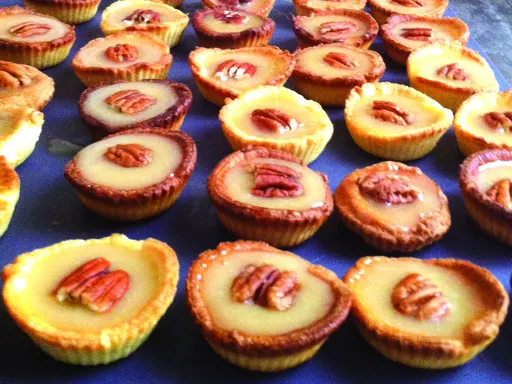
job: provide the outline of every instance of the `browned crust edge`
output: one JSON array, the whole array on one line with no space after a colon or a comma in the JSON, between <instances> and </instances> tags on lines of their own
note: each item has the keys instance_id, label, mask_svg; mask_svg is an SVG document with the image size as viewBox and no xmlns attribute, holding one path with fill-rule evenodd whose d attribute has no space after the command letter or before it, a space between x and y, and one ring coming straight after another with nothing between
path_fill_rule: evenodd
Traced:
<instances>
[{"instance_id":1,"label":"browned crust edge","mask_svg":"<svg viewBox=\"0 0 512 384\"><path fill-rule=\"evenodd\" d=\"M395 10L397 9L391 6L387 6L382 0L367 0L368 4L374 13L374 9L375 10L383 14L388 15L388 17L397 14L401 14ZM433 0L436 2L437 6L429 11L423 12L421 14L422 16L426 16L441 17L447 8L449 0Z\"/></svg>"},{"instance_id":2,"label":"browned crust edge","mask_svg":"<svg viewBox=\"0 0 512 384\"><path fill-rule=\"evenodd\" d=\"M265 0L264 2L265 6L254 7L254 9L249 7L247 10L252 13L256 14L260 16L267 17L270 12L274 6L275 0ZM201 0L201 1L206 8L214 8L218 6L223 6L222 2L220 2L217 0Z\"/></svg>"}]
</instances>

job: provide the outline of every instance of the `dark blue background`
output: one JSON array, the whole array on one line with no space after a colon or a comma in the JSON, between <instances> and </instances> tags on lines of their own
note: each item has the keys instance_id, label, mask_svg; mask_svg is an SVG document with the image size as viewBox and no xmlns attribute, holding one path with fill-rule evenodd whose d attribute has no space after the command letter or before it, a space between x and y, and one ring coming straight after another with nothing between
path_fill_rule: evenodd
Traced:
<instances>
[{"instance_id":1,"label":"dark blue background","mask_svg":"<svg viewBox=\"0 0 512 384\"><path fill-rule=\"evenodd\" d=\"M185 83L193 90L194 102L181 130L193 136L198 148L197 166L183 194L174 206L159 217L132 224L112 224L86 210L63 177L63 168L70 158L53 155L44 150L47 140L54 137L87 142L87 127L77 114L77 101L84 88L71 69L71 61L77 50L90 40L102 36L99 26L101 11L113 1L104 1L94 20L76 27L77 40L68 59L57 67L44 71L56 80L56 94L44 111L46 120L40 140L32 156L17 169L21 179L21 196L9 229L0 240L0 266L9 263L19 254L68 239L103 237L117 231L137 240L152 237L167 242L177 251L181 266L179 290L174 302L145 344L128 358L107 366L85 367L67 365L53 360L37 348L26 335L17 328L4 309L0 305L0 383L29 383L38 382L73 383L149 383L234 382L247 384L256 382L289 383L295 382L462 383L512 382L512 361L510 357L512 338L512 318L505 323L497 340L483 353L462 368L439 371L428 371L408 368L385 359L362 340L351 321L347 321L329 340L312 361L286 372L275 374L262 374L245 371L226 363L209 348L189 315L184 296L184 282L188 268L197 255L206 249L213 248L221 241L228 241L236 239L220 225L207 195L205 181L215 164L230 153L231 149L222 134L217 117L218 108L204 100L192 80L187 62L188 54L198 41L190 25L181 43L171 51L175 59L168 78ZM432 153L422 160L411 162L440 184L449 199L453 223L451 230L441 241L415 254L419 258L463 258L490 269L508 289L512 265L511 250L494 242L480 232L466 213L456 180L459 164L464 159L458 150L453 132L449 130ZM312 240L291 250L312 262L321 264L333 270L341 277L359 257L379 254L342 225L335 212ZM342 109L328 108L328 112L335 126L334 135L323 154L310 166L328 175L333 190L344 177L355 169L370 165L379 161L358 148L349 136L344 122ZM279 0L270 15L278 24L271 44L293 51L296 47L296 41L291 29L292 2ZM384 55L388 69L382 80L408 84L404 68L394 65L384 54L378 40L371 48ZM190 14L201 5L198 0L185 2L183 10ZM1 4L7 6L21 4L20 0L2 0ZM508 88L502 76L496 72L502 90ZM478 50L474 43L468 45Z\"/></svg>"}]
</instances>

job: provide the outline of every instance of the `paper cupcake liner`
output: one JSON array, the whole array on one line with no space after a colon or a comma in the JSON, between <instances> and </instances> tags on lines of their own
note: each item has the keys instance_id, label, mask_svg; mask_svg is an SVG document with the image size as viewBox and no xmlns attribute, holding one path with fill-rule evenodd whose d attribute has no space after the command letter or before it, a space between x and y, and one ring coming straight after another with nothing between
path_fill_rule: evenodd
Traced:
<instances>
[{"instance_id":1,"label":"paper cupcake liner","mask_svg":"<svg viewBox=\"0 0 512 384\"><path fill-rule=\"evenodd\" d=\"M437 101L446 108L451 109L455 113L463 102L469 97L475 93L476 93L476 90L471 92L465 91L461 89L456 90L446 89L440 89L436 87L418 80L414 77L409 76L410 83L412 87L425 94L433 99Z\"/></svg>"},{"instance_id":2,"label":"paper cupcake liner","mask_svg":"<svg viewBox=\"0 0 512 384\"><path fill-rule=\"evenodd\" d=\"M324 106L338 106L345 107L345 102L353 86L319 84L315 84L312 79L305 79L292 73L292 78L295 85L296 91L308 99L316 101Z\"/></svg>"},{"instance_id":3,"label":"paper cupcake liner","mask_svg":"<svg viewBox=\"0 0 512 384\"><path fill-rule=\"evenodd\" d=\"M225 106L225 99L228 98L234 99L238 96L218 89L213 88L199 76L195 77L194 75L194 79L202 96L210 102L220 107Z\"/></svg>"},{"instance_id":4,"label":"paper cupcake liner","mask_svg":"<svg viewBox=\"0 0 512 384\"><path fill-rule=\"evenodd\" d=\"M462 153L467 157L476 152L483 150L501 149L505 149L512 150L512 146L509 146L505 144L497 144L483 140L479 138L475 137L470 133L466 131L456 123L454 123L454 130L459 148Z\"/></svg>"},{"instance_id":5,"label":"paper cupcake liner","mask_svg":"<svg viewBox=\"0 0 512 384\"><path fill-rule=\"evenodd\" d=\"M8 49L5 47L0 48L0 54L2 60L9 61L16 63L29 65L37 68L42 69L54 66L60 63L66 59L74 42L74 38L70 43L54 49L41 50L29 47L31 46L16 47L12 49Z\"/></svg>"},{"instance_id":6,"label":"paper cupcake liner","mask_svg":"<svg viewBox=\"0 0 512 384\"><path fill-rule=\"evenodd\" d=\"M50 15L67 24L79 24L88 21L94 17L97 12L100 0L91 0L87 2L75 2L71 3L67 2L63 3L43 4L39 1L33 2L29 0L23 0L26 7L34 10L37 12Z\"/></svg>"},{"instance_id":7,"label":"paper cupcake liner","mask_svg":"<svg viewBox=\"0 0 512 384\"><path fill-rule=\"evenodd\" d=\"M166 79L171 65L171 63L163 69L157 68L143 68L133 71L123 71L121 67L121 71L102 71L98 73L91 72L86 69L84 70L74 68L76 74L81 81L88 87L94 86L104 82L110 82L119 80L134 81L148 80L153 79L158 80L162 80Z\"/></svg>"}]
</instances>

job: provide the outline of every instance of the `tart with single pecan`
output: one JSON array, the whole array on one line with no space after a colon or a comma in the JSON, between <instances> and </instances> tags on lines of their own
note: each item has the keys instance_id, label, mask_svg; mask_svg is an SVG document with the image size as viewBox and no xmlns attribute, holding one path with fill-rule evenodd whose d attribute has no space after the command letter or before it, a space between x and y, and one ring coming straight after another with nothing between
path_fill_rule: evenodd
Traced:
<instances>
[{"instance_id":1,"label":"tart with single pecan","mask_svg":"<svg viewBox=\"0 0 512 384\"><path fill-rule=\"evenodd\" d=\"M200 47L215 47L225 49L230 49L246 47L255 47L267 45L275 29L275 23L270 18L246 11L240 8L235 8L227 6L217 6L217 7L196 11L192 19L192 24L198 38Z\"/></svg>"},{"instance_id":2,"label":"tart with single pecan","mask_svg":"<svg viewBox=\"0 0 512 384\"><path fill-rule=\"evenodd\" d=\"M448 0L368 0L368 4L371 8L371 14L380 25L385 24L390 16L395 15L411 15L433 17L441 17L447 9L448 4Z\"/></svg>"},{"instance_id":3,"label":"tart with single pecan","mask_svg":"<svg viewBox=\"0 0 512 384\"><path fill-rule=\"evenodd\" d=\"M294 53L297 63L293 72L292 77L298 92L308 99L314 100L323 105L334 106L344 106L349 93L352 88L368 82L377 82L385 72L386 67L380 55L376 52L359 48L346 47L341 43L333 43L329 44L323 44L298 50Z\"/></svg>"},{"instance_id":4,"label":"tart with single pecan","mask_svg":"<svg viewBox=\"0 0 512 384\"><path fill-rule=\"evenodd\" d=\"M295 9L297 15L305 16L309 16L322 11L331 11L339 9L351 9L364 10L367 0L293 0L294 5Z\"/></svg>"},{"instance_id":5,"label":"tart with single pecan","mask_svg":"<svg viewBox=\"0 0 512 384\"><path fill-rule=\"evenodd\" d=\"M372 346L389 359L412 367L432 369L443 369L463 365L485 349L496 337L505 318L509 302L508 295L499 281L487 270L467 261L452 259L436 259L424 260L413 258L391 258L378 256L361 258L347 273L343 279L351 291L353 300L352 313L362 337Z\"/></svg>"},{"instance_id":6,"label":"tart with single pecan","mask_svg":"<svg viewBox=\"0 0 512 384\"><path fill-rule=\"evenodd\" d=\"M263 85L269 85L282 86L291 74L295 65L295 58L287 51L282 51L277 47L267 46L265 47L251 47L234 49L198 48L190 53L189 59L192 75L200 91L206 99L219 106L224 106L226 98L235 99L244 91Z\"/></svg>"},{"instance_id":7,"label":"tart with single pecan","mask_svg":"<svg viewBox=\"0 0 512 384\"><path fill-rule=\"evenodd\" d=\"M307 164L315 160L324 149L331 138L333 133L333 126L327 114L317 102L306 99L292 90L283 87L269 86L260 86L260 87L241 93L237 99L228 101L226 105L221 108L219 115L223 132L234 150L242 149L253 146L259 146L279 150L290 153L296 156Z\"/></svg>"},{"instance_id":8,"label":"tart with single pecan","mask_svg":"<svg viewBox=\"0 0 512 384\"><path fill-rule=\"evenodd\" d=\"M386 23L381 28L381 35L384 48L388 56L396 62L405 66L408 57L414 49L436 42L447 43L454 43L463 46L467 44L470 34L468 26L461 20L457 18L445 18L410 15L394 15L389 18Z\"/></svg>"},{"instance_id":9,"label":"tart with single pecan","mask_svg":"<svg viewBox=\"0 0 512 384\"><path fill-rule=\"evenodd\" d=\"M486 60L475 51L456 44L434 43L415 50L409 57L407 61L407 71L411 86L426 94L436 100L444 106L455 112L465 99L478 92L485 91L499 91L499 86L492 70Z\"/></svg>"},{"instance_id":10,"label":"tart with single pecan","mask_svg":"<svg viewBox=\"0 0 512 384\"><path fill-rule=\"evenodd\" d=\"M427 96L407 86L390 83L369 83L353 88L346 102L345 119L350 134L358 146L367 152L375 156L390 160L407 161L420 158L431 152L435 147L440 139L452 124L453 114L450 110L442 107L439 103Z\"/></svg>"},{"instance_id":11,"label":"tart with single pecan","mask_svg":"<svg viewBox=\"0 0 512 384\"><path fill-rule=\"evenodd\" d=\"M179 130L192 101L192 93L186 85L173 82L169 80L150 80L129 82L121 80L111 83L104 84L86 89L82 94L78 106L80 115L88 124L92 138L96 141L110 134L125 130L139 128L165 128L171 130Z\"/></svg>"},{"instance_id":12,"label":"tart with single pecan","mask_svg":"<svg viewBox=\"0 0 512 384\"><path fill-rule=\"evenodd\" d=\"M289 247L299 244L312 237L333 211L333 202L326 176L310 169L302 162L294 156L284 152L259 147L233 153L219 163L208 178L208 192L217 211L220 220L229 230L241 238L262 241L278 247Z\"/></svg>"},{"instance_id":13,"label":"tart with single pecan","mask_svg":"<svg viewBox=\"0 0 512 384\"><path fill-rule=\"evenodd\" d=\"M501 148L505 149L512 150L512 89L501 93L495 92L483 92L475 94L462 103L455 116L454 125L454 129L457 139L458 145L462 153L467 156L475 152L486 149L497 149Z\"/></svg>"},{"instance_id":14,"label":"tart with single pecan","mask_svg":"<svg viewBox=\"0 0 512 384\"><path fill-rule=\"evenodd\" d=\"M74 28L50 16L37 13L28 9L14 6L6 8L0 8L0 56L2 60L29 65L39 68L44 68L54 66L65 60L76 38Z\"/></svg>"},{"instance_id":15,"label":"tart with single pecan","mask_svg":"<svg viewBox=\"0 0 512 384\"><path fill-rule=\"evenodd\" d=\"M38 12L52 16L67 24L78 24L86 22L93 18L96 14L101 0L23 0L25 7L32 9Z\"/></svg>"},{"instance_id":16,"label":"tart with single pecan","mask_svg":"<svg viewBox=\"0 0 512 384\"><path fill-rule=\"evenodd\" d=\"M88 87L117 80L138 81L148 79L165 79L172 63L172 57L168 46L162 41L146 33L137 31L124 31L104 37L92 40L77 53L72 62L73 69L81 81Z\"/></svg>"},{"instance_id":17,"label":"tart with single pecan","mask_svg":"<svg viewBox=\"0 0 512 384\"><path fill-rule=\"evenodd\" d=\"M132 221L154 216L166 210L176 201L186 184L195 166L197 154L195 145L192 139L184 133L165 129L141 128L120 132L88 146L79 152L65 168L65 177L76 190L81 201L93 212L113 220L124 221Z\"/></svg>"},{"instance_id":18,"label":"tart with single pecan","mask_svg":"<svg viewBox=\"0 0 512 384\"><path fill-rule=\"evenodd\" d=\"M345 225L362 237L365 242L384 252L398 251L407 252L418 250L442 238L448 230L451 224L451 220L448 204L448 200L438 185L424 174L420 169L396 162L387 161L357 170L347 176L336 189L334 196L334 202Z\"/></svg>"},{"instance_id":19,"label":"tart with single pecan","mask_svg":"<svg viewBox=\"0 0 512 384\"><path fill-rule=\"evenodd\" d=\"M225 6L232 7L246 11L265 17L267 17L274 6L275 0L201 0L204 6L208 8L214 8L218 6Z\"/></svg>"},{"instance_id":20,"label":"tart with single pecan","mask_svg":"<svg viewBox=\"0 0 512 384\"><path fill-rule=\"evenodd\" d=\"M324 342L344 321L350 309L351 299L349 290L333 272L319 265L313 265L295 254L279 250L261 242L239 241L231 243L221 243L216 249L203 252L191 266L186 281L186 296L191 313L211 347L224 359L242 368L259 371L280 371L296 366L313 357Z\"/></svg>"},{"instance_id":21,"label":"tart with single pecan","mask_svg":"<svg viewBox=\"0 0 512 384\"><path fill-rule=\"evenodd\" d=\"M379 27L375 20L368 14L361 10L349 9L338 9L331 11L321 11L309 16L298 16L293 18L293 30L296 36L300 48L312 46L324 43L340 43L349 47L355 47L367 49L373 42L378 33Z\"/></svg>"},{"instance_id":22,"label":"tart with single pecan","mask_svg":"<svg viewBox=\"0 0 512 384\"><path fill-rule=\"evenodd\" d=\"M53 79L33 67L0 60L0 107L5 106L27 107L39 110L43 109L51 99L54 93L54 83Z\"/></svg>"},{"instance_id":23,"label":"tart with single pecan","mask_svg":"<svg viewBox=\"0 0 512 384\"><path fill-rule=\"evenodd\" d=\"M145 0L125 0L118 1L106 8L102 15L101 29L105 35L109 35L123 31L135 31L146 32L154 37L163 41L172 48L178 44L188 24L189 20L188 16L182 12L166 4Z\"/></svg>"},{"instance_id":24,"label":"tart with single pecan","mask_svg":"<svg viewBox=\"0 0 512 384\"><path fill-rule=\"evenodd\" d=\"M87 365L107 364L125 357L138 348L146 339L172 302L176 291L179 267L177 257L173 249L164 243L154 239L139 241L131 240L123 235L115 234L102 239L70 240L21 255L3 269L3 300L9 313L16 323L44 351L57 360L72 364Z\"/></svg>"},{"instance_id":25,"label":"tart with single pecan","mask_svg":"<svg viewBox=\"0 0 512 384\"><path fill-rule=\"evenodd\" d=\"M15 207L18 201L20 193L20 180L17 174L7 162L4 156L0 156L0 236L1 238L8 228L10 222L14 212Z\"/></svg>"}]
</instances>

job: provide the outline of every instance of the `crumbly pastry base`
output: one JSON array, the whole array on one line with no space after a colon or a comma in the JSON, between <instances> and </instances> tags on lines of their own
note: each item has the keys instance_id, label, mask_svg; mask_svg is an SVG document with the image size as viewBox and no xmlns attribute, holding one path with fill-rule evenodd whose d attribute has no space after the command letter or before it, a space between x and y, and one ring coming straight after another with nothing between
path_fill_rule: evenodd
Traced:
<instances>
[{"instance_id":1,"label":"crumbly pastry base","mask_svg":"<svg viewBox=\"0 0 512 384\"><path fill-rule=\"evenodd\" d=\"M275 0L265 0L263 4L258 4L258 6L250 6L245 9L250 12L264 17L268 16L274 6ZM213 8L223 4L215 0L200 0L206 8Z\"/></svg>"},{"instance_id":2,"label":"crumbly pastry base","mask_svg":"<svg viewBox=\"0 0 512 384\"><path fill-rule=\"evenodd\" d=\"M32 9L40 13L50 15L68 24L78 24L86 22L93 18L97 12L101 0L72 1L74 0L23 0L25 7Z\"/></svg>"},{"instance_id":3,"label":"crumbly pastry base","mask_svg":"<svg viewBox=\"0 0 512 384\"><path fill-rule=\"evenodd\" d=\"M159 320L173 301L179 276L179 266L177 257L173 249L164 243L154 239L149 239L142 241L131 240L123 235L115 234L102 239L80 240L68 240L49 247L36 250L19 256L13 263L6 266L2 272L2 278L4 282L3 295L4 302L9 313L20 328L29 335L36 344L44 351L57 360L72 364L87 365L107 364L127 356L140 346L149 335ZM165 276L163 283L154 296L137 316L129 321L114 327L103 329L97 333L60 330L37 318L27 318L23 309L31 303L19 301L16 294L16 278L30 273L30 266L35 262L63 249L88 245L89 244L113 244L136 250L148 248L157 253L161 261L160 269Z\"/></svg>"},{"instance_id":4,"label":"crumbly pastry base","mask_svg":"<svg viewBox=\"0 0 512 384\"><path fill-rule=\"evenodd\" d=\"M301 16L310 16L314 14L319 12L326 11L326 9L320 9L313 6L309 4L310 0L293 0L294 7L296 12L296 15ZM340 6L331 10L343 8L344 9L349 9L364 10L367 0L353 0L348 4L342 2Z\"/></svg>"},{"instance_id":5,"label":"crumbly pastry base","mask_svg":"<svg viewBox=\"0 0 512 384\"><path fill-rule=\"evenodd\" d=\"M395 10L392 6L387 6L383 4L381 0L368 0L368 4L371 9L371 14L375 19L379 25L385 24L390 16L394 15L401 14ZM421 16L434 17L442 17L448 6L448 0L435 0L437 6L433 9L429 11L419 13L414 11L413 7L411 13L415 15Z\"/></svg>"},{"instance_id":6,"label":"crumbly pastry base","mask_svg":"<svg viewBox=\"0 0 512 384\"><path fill-rule=\"evenodd\" d=\"M10 222L20 195L20 181L18 175L9 165L4 157L0 155L0 236L1 238L8 228Z\"/></svg>"}]
</instances>

